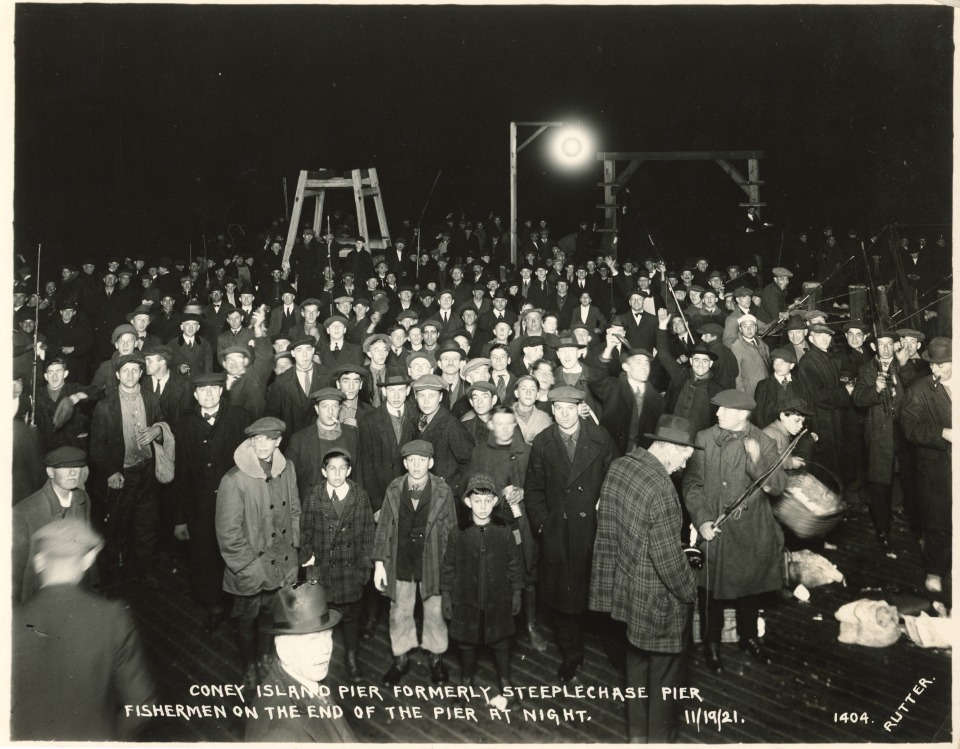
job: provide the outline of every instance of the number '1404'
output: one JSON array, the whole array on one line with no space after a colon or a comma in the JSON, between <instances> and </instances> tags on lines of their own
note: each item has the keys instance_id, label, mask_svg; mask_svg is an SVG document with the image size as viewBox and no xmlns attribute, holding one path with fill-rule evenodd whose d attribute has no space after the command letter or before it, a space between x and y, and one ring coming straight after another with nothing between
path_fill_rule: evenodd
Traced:
<instances>
[{"instance_id":1,"label":"number '1404'","mask_svg":"<svg viewBox=\"0 0 960 749\"><path fill-rule=\"evenodd\" d=\"M868 715L866 712L861 713L849 712L835 713L834 714L834 722L853 723L858 723L867 724L871 722Z\"/></svg>"}]
</instances>

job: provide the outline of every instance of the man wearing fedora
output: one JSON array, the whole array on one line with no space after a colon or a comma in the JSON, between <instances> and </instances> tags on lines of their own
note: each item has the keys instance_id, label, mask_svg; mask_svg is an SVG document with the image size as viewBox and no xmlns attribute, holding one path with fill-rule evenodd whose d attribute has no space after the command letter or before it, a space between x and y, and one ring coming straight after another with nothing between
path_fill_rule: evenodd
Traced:
<instances>
[{"instance_id":1,"label":"man wearing fedora","mask_svg":"<svg viewBox=\"0 0 960 749\"><path fill-rule=\"evenodd\" d=\"M213 352L210 342L205 338L198 335L201 327L201 316L193 312L183 314L180 324L181 334L165 343L173 352L173 367L181 373L188 376L213 371Z\"/></svg>"},{"instance_id":2,"label":"man wearing fedora","mask_svg":"<svg viewBox=\"0 0 960 749\"><path fill-rule=\"evenodd\" d=\"M713 421L716 410L709 401L723 388L713 375L712 368L720 356L704 343L697 343L689 351L687 360L682 366L670 353L666 327L672 317L662 308L658 313L659 324L657 336L657 357L670 378L665 397L664 412L689 419L695 432L708 427Z\"/></svg>"},{"instance_id":3,"label":"man wearing fedora","mask_svg":"<svg viewBox=\"0 0 960 749\"><path fill-rule=\"evenodd\" d=\"M278 449L287 425L273 417L263 417L244 429L247 438L234 451L234 466L224 475L217 492L215 526L218 544L224 561L223 590L234 597L232 616L238 620L238 634L246 684L253 685L264 676L264 662L257 662L257 651L266 656L266 644L257 645L258 619L262 610L269 608L278 589L295 581L297 574L301 505L297 492L295 469Z\"/></svg>"},{"instance_id":4,"label":"man wearing fedora","mask_svg":"<svg viewBox=\"0 0 960 749\"><path fill-rule=\"evenodd\" d=\"M782 471L776 471L749 495L739 510L719 529L714 522L758 478L773 466L777 458L776 443L748 420L756 404L752 397L738 390L727 390L715 395L711 402L717 406L717 424L696 434L696 446L703 449L694 452L683 475L684 502L699 533L708 543L705 549L707 562L698 575L700 626L707 668L716 675L723 671L720 648L725 602L734 601L740 646L762 664L770 661L756 630L760 594L781 589L782 581L781 570L784 545L783 533L773 515L767 494L780 494L784 479Z\"/></svg>"},{"instance_id":5,"label":"man wearing fedora","mask_svg":"<svg viewBox=\"0 0 960 749\"><path fill-rule=\"evenodd\" d=\"M924 565L927 574L924 586L933 594L940 594L944 587L943 579L951 574L952 556L952 338L934 337L921 357L930 364L931 374L914 383L908 391L901 415L901 422L907 438L916 448L917 485L923 540Z\"/></svg>"},{"instance_id":6,"label":"man wearing fedora","mask_svg":"<svg viewBox=\"0 0 960 749\"><path fill-rule=\"evenodd\" d=\"M632 743L668 743L676 737L675 701L661 699L661 688L684 685L686 656L691 640L692 609L697 597L696 578L687 561L678 536L682 519L681 504L669 475L683 468L695 449L704 449L694 443L696 432L688 418L666 414L660 417L649 449L639 448L612 463L600 493L589 602L591 609L604 612L627 624L627 683L647 689L648 700L631 700L628 709L628 740Z\"/></svg>"}]
</instances>

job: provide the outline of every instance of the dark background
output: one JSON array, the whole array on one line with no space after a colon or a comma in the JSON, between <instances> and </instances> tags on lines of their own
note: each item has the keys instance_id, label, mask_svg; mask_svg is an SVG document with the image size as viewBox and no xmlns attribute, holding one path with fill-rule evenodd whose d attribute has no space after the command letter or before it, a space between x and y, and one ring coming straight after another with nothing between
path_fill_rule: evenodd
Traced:
<instances>
[{"instance_id":1,"label":"dark background","mask_svg":"<svg viewBox=\"0 0 960 749\"><path fill-rule=\"evenodd\" d=\"M391 228L405 216L416 222L438 170L443 171L424 224L434 226L448 210L483 219L491 209L509 219L508 126L510 120L579 120L594 131L600 150L763 150L761 197L777 232L808 225L872 231L887 223L935 224L951 221L953 14L948 7L490 7L99 6L18 4L16 14L15 247L25 252L40 242L57 256L162 250L181 257L231 224L244 227L249 240L284 212L282 178L287 177L291 201L299 169L378 167ZM646 163L629 185L637 210L668 252L722 251L745 196L713 163ZM545 135L519 155L520 217L547 218L555 238L575 229L578 218L601 219L601 164L570 174L549 162Z\"/></svg>"}]
</instances>

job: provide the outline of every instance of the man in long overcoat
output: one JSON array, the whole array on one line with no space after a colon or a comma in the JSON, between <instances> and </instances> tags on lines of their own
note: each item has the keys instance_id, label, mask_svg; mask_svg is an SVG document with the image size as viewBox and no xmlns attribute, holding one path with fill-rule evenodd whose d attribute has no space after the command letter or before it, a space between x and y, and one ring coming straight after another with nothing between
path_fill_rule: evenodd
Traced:
<instances>
[{"instance_id":1,"label":"man in long overcoat","mask_svg":"<svg viewBox=\"0 0 960 749\"><path fill-rule=\"evenodd\" d=\"M596 508L602 484L612 462L618 455L616 445L607 430L578 415L578 406L584 399L584 393L569 387L558 387L549 392L555 423L534 438L524 489L526 509L533 529L541 537L540 582L542 600L553 609L556 636L563 660L558 675L564 683L575 679L585 656L581 630L582 619L587 607L596 523Z\"/></svg>"},{"instance_id":2,"label":"man in long overcoat","mask_svg":"<svg viewBox=\"0 0 960 749\"><path fill-rule=\"evenodd\" d=\"M359 460L365 467L360 483L369 495L372 510L378 518L388 485L396 478L404 474L405 470L400 455L400 447L415 438L417 415L407 404L411 380L403 376L390 375L381 384L381 406L359 418Z\"/></svg>"},{"instance_id":3,"label":"man in long overcoat","mask_svg":"<svg viewBox=\"0 0 960 749\"><path fill-rule=\"evenodd\" d=\"M777 452L775 442L747 420L755 404L754 400L739 390L726 390L711 399L718 408L718 424L697 433L696 445L704 450L694 452L683 475L684 501L695 526L708 544L705 550L706 563L699 576L700 624L708 668L715 673L721 673L720 642L726 600L735 599L737 627L741 648L751 653L760 662L770 663L758 636L757 621L760 594L779 589L782 585L781 572L784 543L783 533L773 515L767 494L780 494L784 480L782 471L775 471L718 530L714 523L723 511L775 463Z\"/></svg>"},{"instance_id":4,"label":"man in long overcoat","mask_svg":"<svg viewBox=\"0 0 960 749\"><path fill-rule=\"evenodd\" d=\"M286 427L284 438L289 442L292 435L315 422L316 414L312 404L308 398L309 394L328 385L331 372L324 366L314 360L316 341L310 336L303 336L291 342L289 350L293 355L296 365L278 375L267 395L264 415L277 417L285 423Z\"/></svg>"},{"instance_id":5,"label":"man in long overcoat","mask_svg":"<svg viewBox=\"0 0 960 749\"><path fill-rule=\"evenodd\" d=\"M176 437L176 450L173 519L175 538L188 543L192 589L209 616L204 626L206 631L212 631L219 626L225 609L222 590L224 562L218 545L215 524L217 496L222 477L234 466L234 451L245 439L244 430L252 421L248 412L242 408L230 405L223 396L225 375L221 373L203 373L189 378L195 407L181 421Z\"/></svg>"},{"instance_id":6,"label":"man in long overcoat","mask_svg":"<svg viewBox=\"0 0 960 749\"><path fill-rule=\"evenodd\" d=\"M799 382L814 413L810 423L811 429L818 437L813 460L824 466L838 476L842 475L840 461L843 450L841 409L850 406L854 383L843 384L840 380L840 363L828 353L833 332L827 325L814 324L809 327L808 336L811 345L809 351L800 360L795 371Z\"/></svg>"},{"instance_id":7,"label":"man in long overcoat","mask_svg":"<svg viewBox=\"0 0 960 749\"><path fill-rule=\"evenodd\" d=\"M611 613L613 619L627 623L627 684L647 688L648 700L630 700L628 708L628 738L631 743L668 743L675 737L675 701L660 699L661 688L683 685L685 654L689 646L693 604L696 600L696 578L687 561L677 534L682 522L681 505L669 474L682 469L694 450L695 429L685 417L665 415L660 419L650 451L639 448L612 463L601 490L598 512L598 525L589 597L590 609Z\"/></svg>"},{"instance_id":8,"label":"man in long overcoat","mask_svg":"<svg viewBox=\"0 0 960 749\"><path fill-rule=\"evenodd\" d=\"M767 344L757 336L757 318L751 314L745 314L738 318L738 334L733 342L729 347L737 362L739 370L736 380L736 388L752 398L758 383L770 375L770 353Z\"/></svg>"},{"instance_id":9,"label":"man in long overcoat","mask_svg":"<svg viewBox=\"0 0 960 749\"><path fill-rule=\"evenodd\" d=\"M902 425L907 438L916 448L918 483L917 487L921 508L921 523L924 541L924 563L927 574L925 585L930 592L941 593L943 586L943 578L951 573L952 555L952 338L938 337L931 340L929 348L922 356L931 366L931 375L916 382L908 391L902 414Z\"/></svg>"}]
</instances>

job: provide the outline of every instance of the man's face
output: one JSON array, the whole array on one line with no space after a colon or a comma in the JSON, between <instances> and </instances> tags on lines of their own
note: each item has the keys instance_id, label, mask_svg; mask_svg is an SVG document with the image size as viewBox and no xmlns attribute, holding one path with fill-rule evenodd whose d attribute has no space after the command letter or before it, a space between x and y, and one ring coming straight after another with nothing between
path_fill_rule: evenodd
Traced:
<instances>
[{"instance_id":1,"label":"man's face","mask_svg":"<svg viewBox=\"0 0 960 749\"><path fill-rule=\"evenodd\" d=\"M436 412L439 406L441 398L441 391L430 389L426 389L416 392L416 398L419 409L423 414L428 416Z\"/></svg>"},{"instance_id":2,"label":"man's face","mask_svg":"<svg viewBox=\"0 0 960 749\"><path fill-rule=\"evenodd\" d=\"M591 338L590 332L582 328L577 328L573 330L573 335L577 342L579 346L587 346Z\"/></svg>"},{"instance_id":3,"label":"man's face","mask_svg":"<svg viewBox=\"0 0 960 749\"><path fill-rule=\"evenodd\" d=\"M916 355L919 347L919 341L917 338L910 336L905 336L900 339L901 344L901 348L907 352L908 357L912 357Z\"/></svg>"},{"instance_id":4,"label":"man's face","mask_svg":"<svg viewBox=\"0 0 960 749\"><path fill-rule=\"evenodd\" d=\"M337 382L337 386L345 395L347 400L354 400L358 395L362 386L362 376L356 373L349 372L343 374Z\"/></svg>"},{"instance_id":5,"label":"man's face","mask_svg":"<svg viewBox=\"0 0 960 749\"><path fill-rule=\"evenodd\" d=\"M339 417L340 407L340 401L335 399L322 400L315 404L315 409L318 416L317 423L326 429L332 429L337 423Z\"/></svg>"},{"instance_id":6,"label":"man's face","mask_svg":"<svg viewBox=\"0 0 960 749\"><path fill-rule=\"evenodd\" d=\"M750 320L739 323L739 328L742 335L745 339L750 340L755 337L757 329L757 324Z\"/></svg>"},{"instance_id":7,"label":"man's face","mask_svg":"<svg viewBox=\"0 0 960 749\"><path fill-rule=\"evenodd\" d=\"M710 292L702 294L702 300L704 308L710 311L716 309L717 298L716 294ZM691 298L693 298L693 294L691 294Z\"/></svg>"},{"instance_id":8,"label":"man's face","mask_svg":"<svg viewBox=\"0 0 960 749\"><path fill-rule=\"evenodd\" d=\"M426 478L429 471L433 466L434 462L433 458L420 455L408 455L403 460L408 476L416 482L419 482Z\"/></svg>"},{"instance_id":9,"label":"man's face","mask_svg":"<svg viewBox=\"0 0 960 749\"><path fill-rule=\"evenodd\" d=\"M206 385L194 388L194 397L201 407L208 410L216 408L220 402L222 396L223 388L218 385Z\"/></svg>"},{"instance_id":10,"label":"man's face","mask_svg":"<svg viewBox=\"0 0 960 749\"><path fill-rule=\"evenodd\" d=\"M403 346L407 338L407 331L401 328L393 330L389 335L392 346L399 349Z\"/></svg>"},{"instance_id":11,"label":"man's face","mask_svg":"<svg viewBox=\"0 0 960 749\"><path fill-rule=\"evenodd\" d=\"M712 358L704 354L695 354L690 358L691 368L697 378L704 378L712 366L713 362Z\"/></svg>"},{"instance_id":12,"label":"man's face","mask_svg":"<svg viewBox=\"0 0 960 749\"><path fill-rule=\"evenodd\" d=\"M530 268L521 268L521 276L524 281L529 281L532 275Z\"/></svg>"},{"instance_id":13,"label":"man's face","mask_svg":"<svg viewBox=\"0 0 960 749\"><path fill-rule=\"evenodd\" d=\"M330 485L336 489L344 485L351 472L351 467L343 456L333 456L328 459L324 468L320 469L322 474Z\"/></svg>"},{"instance_id":14,"label":"man's face","mask_svg":"<svg viewBox=\"0 0 960 749\"><path fill-rule=\"evenodd\" d=\"M142 370L139 364L132 362L128 362L116 373L121 387L128 389L133 389L138 383L142 374Z\"/></svg>"},{"instance_id":15,"label":"man's face","mask_svg":"<svg viewBox=\"0 0 960 749\"><path fill-rule=\"evenodd\" d=\"M239 330L242 320L242 314L238 311L232 311L226 318L228 324L233 331Z\"/></svg>"},{"instance_id":16,"label":"man's face","mask_svg":"<svg viewBox=\"0 0 960 749\"><path fill-rule=\"evenodd\" d=\"M49 366L44 373L44 378L50 388L57 391L63 384L68 372L60 363Z\"/></svg>"},{"instance_id":17,"label":"man's face","mask_svg":"<svg viewBox=\"0 0 960 749\"><path fill-rule=\"evenodd\" d=\"M526 323L526 331L528 335L539 335L542 331L542 316L538 313L531 313L526 315L525 319Z\"/></svg>"},{"instance_id":18,"label":"man's face","mask_svg":"<svg viewBox=\"0 0 960 749\"><path fill-rule=\"evenodd\" d=\"M496 373L504 372L507 368L510 360L508 354L504 349L492 349L489 354L493 371Z\"/></svg>"},{"instance_id":19,"label":"man's face","mask_svg":"<svg viewBox=\"0 0 960 749\"><path fill-rule=\"evenodd\" d=\"M476 382L490 382L490 369L485 365L478 365L473 368L464 377L467 382L471 385Z\"/></svg>"},{"instance_id":20,"label":"man's face","mask_svg":"<svg viewBox=\"0 0 960 749\"><path fill-rule=\"evenodd\" d=\"M705 260L699 260L696 262L696 266L701 272L705 272L708 266L708 262Z\"/></svg>"},{"instance_id":21,"label":"man's face","mask_svg":"<svg viewBox=\"0 0 960 749\"><path fill-rule=\"evenodd\" d=\"M498 322L494 327L493 331L495 338L498 342L505 343L508 339L511 332L511 328L506 322Z\"/></svg>"},{"instance_id":22,"label":"man's face","mask_svg":"<svg viewBox=\"0 0 960 749\"><path fill-rule=\"evenodd\" d=\"M438 331L436 327L432 325L423 326L423 337L424 341L427 345L432 347L436 343L438 336Z\"/></svg>"},{"instance_id":23,"label":"man's face","mask_svg":"<svg viewBox=\"0 0 960 749\"><path fill-rule=\"evenodd\" d=\"M199 322L191 320L181 322L181 330L187 338L192 337L196 335L200 326Z\"/></svg>"},{"instance_id":24,"label":"man's face","mask_svg":"<svg viewBox=\"0 0 960 749\"><path fill-rule=\"evenodd\" d=\"M274 353L284 352L287 351L291 342L288 338L282 337L278 337L272 344L272 346Z\"/></svg>"},{"instance_id":25,"label":"man's face","mask_svg":"<svg viewBox=\"0 0 960 749\"><path fill-rule=\"evenodd\" d=\"M525 380L519 384L515 390L515 396L520 404L526 407L533 405L537 398L539 391L539 384L534 380Z\"/></svg>"},{"instance_id":26,"label":"man's face","mask_svg":"<svg viewBox=\"0 0 960 749\"><path fill-rule=\"evenodd\" d=\"M554 402L552 408L555 421L560 427L568 430L573 428L577 423L579 418L578 411L578 404L565 402Z\"/></svg>"},{"instance_id":27,"label":"man's face","mask_svg":"<svg viewBox=\"0 0 960 749\"><path fill-rule=\"evenodd\" d=\"M25 318L20 321L20 327L22 332L28 335L34 334L36 321L32 318Z\"/></svg>"},{"instance_id":28,"label":"man's face","mask_svg":"<svg viewBox=\"0 0 960 749\"><path fill-rule=\"evenodd\" d=\"M161 305L164 311L170 313L173 309L175 304L175 300L169 296L165 297L161 300Z\"/></svg>"},{"instance_id":29,"label":"man's face","mask_svg":"<svg viewBox=\"0 0 960 749\"><path fill-rule=\"evenodd\" d=\"M476 414L480 416L487 414L492 408L494 404L496 396L489 392L477 390L473 392L470 397L470 402Z\"/></svg>"},{"instance_id":30,"label":"man's face","mask_svg":"<svg viewBox=\"0 0 960 749\"><path fill-rule=\"evenodd\" d=\"M688 270L683 270L680 275L681 280L686 284L692 283L693 275L692 271Z\"/></svg>"},{"instance_id":31,"label":"man's face","mask_svg":"<svg viewBox=\"0 0 960 749\"><path fill-rule=\"evenodd\" d=\"M305 344L296 347L292 352L298 369L305 370L312 369L313 365L314 346Z\"/></svg>"},{"instance_id":32,"label":"man's face","mask_svg":"<svg viewBox=\"0 0 960 749\"><path fill-rule=\"evenodd\" d=\"M328 325L327 330L328 336L331 341L338 342L342 340L346 332L346 328L342 322L334 321Z\"/></svg>"},{"instance_id":33,"label":"man's face","mask_svg":"<svg viewBox=\"0 0 960 749\"><path fill-rule=\"evenodd\" d=\"M691 305L699 305L702 299L701 292L694 290L689 290L688 294Z\"/></svg>"},{"instance_id":34,"label":"man's face","mask_svg":"<svg viewBox=\"0 0 960 749\"><path fill-rule=\"evenodd\" d=\"M254 298L253 294L245 293L240 295L241 305L245 307L250 307L252 304Z\"/></svg>"},{"instance_id":35,"label":"man's face","mask_svg":"<svg viewBox=\"0 0 960 749\"><path fill-rule=\"evenodd\" d=\"M281 441L281 437L273 437L263 434L259 434L251 436L251 441L254 452L256 456L259 460L267 461L271 460L274 453Z\"/></svg>"},{"instance_id":36,"label":"man's face","mask_svg":"<svg viewBox=\"0 0 960 749\"><path fill-rule=\"evenodd\" d=\"M850 328L845 333L845 337L848 344L851 348L858 349L862 347L864 340L864 332L857 328Z\"/></svg>"},{"instance_id":37,"label":"man's face","mask_svg":"<svg viewBox=\"0 0 960 749\"><path fill-rule=\"evenodd\" d=\"M390 385L382 388L385 399L390 406L396 409L402 408L410 392L410 387L407 385Z\"/></svg>"},{"instance_id":38,"label":"man's face","mask_svg":"<svg viewBox=\"0 0 960 749\"><path fill-rule=\"evenodd\" d=\"M630 379L642 383L646 382L649 376L651 367L649 358L641 354L629 357L623 364L623 367Z\"/></svg>"},{"instance_id":39,"label":"man's face","mask_svg":"<svg viewBox=\"0 0 960 749\"><path fill-rule=\"evenodd\" d=\"M69 279L72 274L72 271L64 267L61 271L61 277L64 281L65 280Z\"/></svg>"},{"instance_id":40,"label":"man's face","mask_svg":"<svg viewBox=\"0 0 960 749\"><path fill-rule=\"evenodd\" d=\"M412 345L419 346L423 343L423 332L421 328L415 325L412 325L407 332L407 336Z\"/></svg>"},{"instance_id":41,"label":"man's face","mask_svg":"<svg viewBox=\"0 0 960 749\"><path fill-rule=\"evenodd\" d=\"M145 356L145 362L146 374L151 377L158 376L162 376L162 368L165 361L163 356L155 354Z\"/></svg>"},{"instance_id":42,"label":"man's face","mask_svg":"<svg viewBox=\"0 0 960 749\"><path fill-rule=\"evenodd\" d=\"M750 295L741 295L736 297L735 297L737 305L746 310L750 307L751 301Z\"/></svg>"},{"instance_id":43,"label":"man's face","mask_svg":"<svg viewBox=\"0 0 960 749\"><path fill-rule=\"evenodd\" d=\"M511 443L516 426L516 416L512 413L496 413L491 418L489 423L495 439L498 444L505 445Z\"/></svg>"},{"instance_id":44,"label":"man's face","mask_svg":"<svg viewBox=\"0 0 960 749\"><path fill-rule=\"evenodd\" d=\"M546 269L542 267L538 267L536 270L536 275L538 280L542 282L546 280L547 273Z\"/></svg>"},{"instance_id":45,"label":"man's face","mask_svg":"<svg viewBox=\"0 0 960 749\"><path fill-rule=\"evenodd\" d=\"M477 314L475 310L469 309L465 309L462 314L462 319L465 325L469 327L475 325L477 318Z\"/></svg>"},{"instance_id":46,"label":"man's face","mask_svg":"<svg viewBox=\"0 0 960 749\"><path fill-rule=\"evenodd\" d=\"M556 287L556 291L558 296L566 296L568 289L568 283L562 280L557 282Z\"/></svg>"},{"instance_id":47,"label":"man's face","mask_svg":"<svg viewBox=\"0 0 960 749\"><path fill-rule=\"evenodd\" d=\"M788 286L789 282L789 277L781 276L775 276L774 279L775 284L782 290Z\"/></svg>"},{"instance_id":48,"label":"man's face","mask_svg":"<svg viewBox=\"0 0 960 749\"><path fill-rule=\"evenodd\" d=\"M795 365L792 363L776 357L772 362L772 368L774 373L777 377L782 378L786 376L791 372Z\"/></svg>"},{"instance_id":49,"label":"man's face","mask_svg":"<svg viewBox=\"0 0 960 749\"><path fill-rule=\"evenodd\" d=\"M104 275L104 285L106 289L112 289L116 285L117 279L116 275L112 273L109 273Z\"/></svg>"},{"instance_id":50,"label":"man's face","mask_svg":"<svg viewBox=\"0 0 960 749\"><path fill-rule=\"evenodd\" d=\"M734 409L721 406L717 412L718 424L720 428L729 431L742 431L745 426L750 412L746 410Z\"/></svg>"},{"instance_id":51,"label":"man's face","mask_svg":"<svg viewBox=\"0 0 960 749\"><path fill-rule=\"evenodd\" d=\"M568 346L564 346L557 349L557 356L560 363L564 369L570 369L576 366L578 362L578 356L579 348Z\"/></svg>"},{"instance_id":52,"label":"man's face","mask_svg":"<svg viewBox=\"0 0 960 749\"><path fill-rule=\"evenodd\" d=\"M593 273L596 269L596 262L593 260L587 260L586 266L588 273Z\"/></svg>"},{"instance_id":53,"label":"man's face","mask_svg":"<svg viewBox=\"0 0 960 749\"><path fill-rule=\"evenodd\" d=\"M134 350L137 338L133 333L125 333L117 339L115 346L121 356L131 353Z\"/></svg>"},{"instance_id":54,"label":"man's face","mask_svg":"<svg viewBox=\"0 0 960 749\"><path fill-rule=\"evenodd\" d=\"M463 277L463 273L461 268L458 266L452 269L450 273L452 279L456 282L460 282Z\"/></svg>"},{"instance_id":55,"label":"man's face","mask_svg":"<svg viewBox=\"0 0 960 749\"><path fill-rule=\"evenodd\" d=\"M534 346L524 346L523 350L526 361L531 362L537 361L543 358L543 345L536 345Z\"/></svg>"},{"instance_id":56,"label":"man's face","mask_svg":"<svg viewBox=\"0 0 960 749\"><path fill-rule=\"evenodd\" d=\"M405 303L409 303L412 299L413 293L409 290L405 289L399 292L399 297L401 301Z\"/></svg>"},{"instance_id":57,"label":"man's face","mask_svg":"<svg viewBox=\"0 0 960 749\"><path fill-rule=\"evenodd\" d=\"M931 362L930 366L932 375L940 378L941 381L946 382L950 382L952 375L952 362L936 363Z\"/></svg>"},{"instance_id":58,"label":"man's face","mask_svg":"<svg viewBox=\"0 0 960 749\"><path fill-rule=\"evenodd\" d=\"M828 350L832 340L832 334L821 332L811 332L809 335L810 343L822 351L826 351Z\"/></svg>"},{"instance_id":59,"label":"man's face","mask_svg":"<svg viewBox=\"0 0 960 749\"><path fill-rule=\"evenodd\" d=\"M210 298L213 303L216 304L221 302L223 295L219 289L215 289L210 292Z\"/></svg>"},{"instance_id":60,"label":"man's face","mask_svg":"<svg viewBox=\"0 0 960 749\"><path fill-rule=\"evenodd\" d=\"M225 370L228 375L238 376L244 374L246 370L246 356L233 352L224 357L223 365Z\"/></svg>"},{"instance_id":61,"label":"man's face","mask_svg":"<svg viewBox=\"0 0 960 749\"><path fill-rule=\"evenodd\" d=\"M671 324L674 333L679 337L685 336L687 332L687 328L683 318L678 317L673 320Z\"/></svg>"},{"instance_id":62,"label":"man's face","mask_svg":"<svg viewBox=\"0 0 960 749\"><path fill-rule=\"evenodd\" d=\"M880 360L886 363L887 362L891 361L895 353L895 343L893 339L889 337L881 337L876 342L877 353Z\"/></svg>"},{"instance_id":63,"label":"man's face","mask_svg":"<svg viewBox=\"0 0 960 749\"><path fill-rule=\"evenodd\" d=\"M55 486L63 491L71 491L77 488L79 484L82 468L79 466L46 468L47 475Z\"/></svg>"},{"instance_id":64,"label":"man's face","mask_svg":"<svg viewBox=\"0 0 960 749\"><path fill-rule=\"evenodd\" d=\"M795 437L803 429L805 417L800 414L792 414L787 416L781 417L781 421L788 434Z\"/></svg>"},{"instance_id":65,"label":"man's face","mask_svg":"<svg viewBox=\"0 0 960 749\"><path fill-rule=\"evenodd\" d=\"M82 269L85 274L89 275L93 273L95 269L95 265L90 263L85 263L82 265Z\"/></svg>"},{"instance_id":66,"label":"man's face","mask_svg":"<svg viewBox=\"0 0 960 749\"><path fill-rule=\"evenodd\" d=\"M448 310L452 307L453 301L453 297L448 293L444 293L446 294L441 294L438 300L439 307L443 310Z\"/></svg>"},{"instance_id":67,"label":"man's face","mask_svg":"<svg viewBox=\"0 0 960 749\"><path fill-rule=\"evenodd\" d=\"M377 341L369 347L369 355L372 362L379 367L385 364L386 359L389 353L389 347L385 341Z\"/></svg>"},{"instance_id":68,"label":"man's face","mask_svg":"<svg viewBox=\"0 0 960 749\"><path fill-rule=\"evenodd\" d=\"M787 330L787 336L790 343L794 345L798 345L802 344L805 336L805 331L802 329Z\"/></svg>"},{"instance_id":69,"label":"man's face","mask_svg":"<svg viewBox=\"0 0 960 749\"><path fill-rule=\"evenodd\" d=\"M339 313L345 317L349 317L352 310L352 302L348 301L342 301L336 303L336 307ZM372 288L376 288L377 284L375 280L372 281ZM367 286L371 285L369 282Z\"/></svg>"},{"instance_id":70,"label":"man's face","mask_svg":"<svg viewBox=\"0 0 960 749\"><path fill-rule=\"evenodd\" d=\"M68 323L72 320L76 313L76 310L73 308L65 308L60 310L61 319L64 323Z\"/></svg>"},{"instance_id":71,"label":"man's face","mask_svg":"<svg viewBox=\"0 0 960 749\"><path fill-rule=\"evenodd\" d=\"M629 305L631 309L634 313L641 313L643 310L643 302L644 296L635 293L630 295L629 301Z\"/></svg>"},{"instance_id":72,"label":"man's face","mask_svg":"<svg viewBox=\"0 0 960 749\"><path fill-rule=\"evenodd\" d=\"M464 498L464 502L471 511L474 522L482 524L489 520L491 514L498 501L498 497L494 494L490 492L475 492Z\"/></svg>"},{"instance_id":73,"label":"man's face","mask_svg":"<svg viewBox=\"0 0 960 749\"><path fill-rule=\"evenodd\" d=\"M306 324L311 325L315 324L319 314L319 306L311 304L303 307L302 312L303 317Z\"/></svg>"},{"instance_id":74,"label":"man's face","mask_svg":"<svg viewBox=\"0 0 960 749\"><path fill-rule=\"evenodd\" d=\"M430 362L422 357L418 357L410 362L408 368L408 372L410 379L415 380L424 375L432 373L433 368Z\"/></svg>"}]
</instances>

